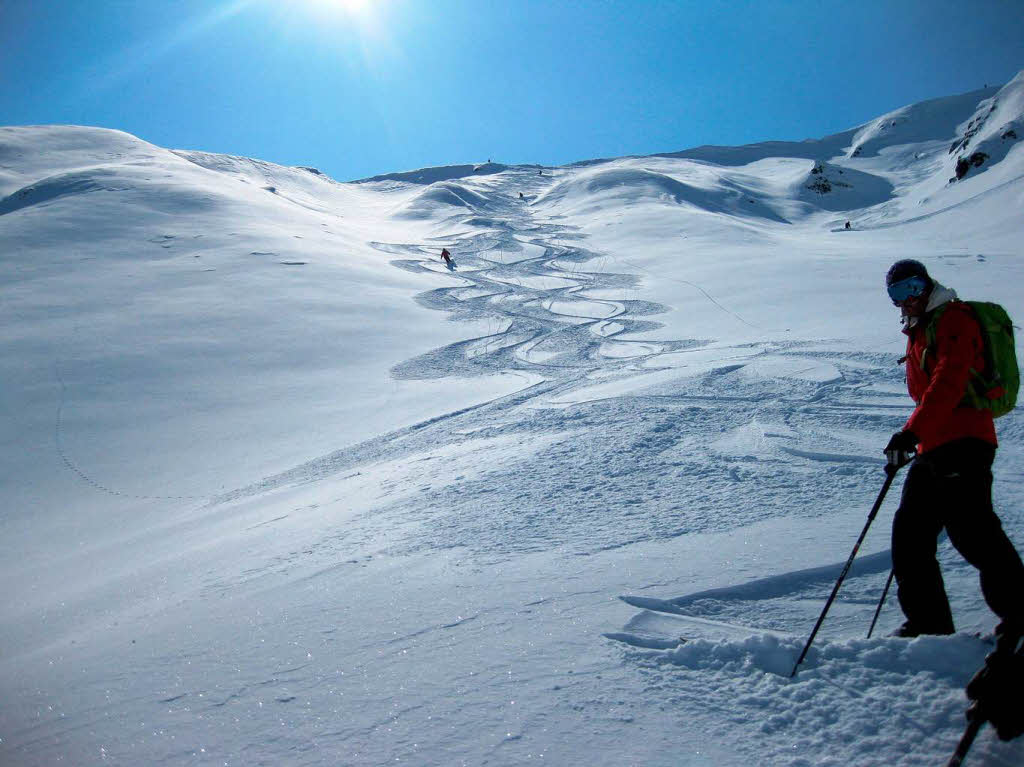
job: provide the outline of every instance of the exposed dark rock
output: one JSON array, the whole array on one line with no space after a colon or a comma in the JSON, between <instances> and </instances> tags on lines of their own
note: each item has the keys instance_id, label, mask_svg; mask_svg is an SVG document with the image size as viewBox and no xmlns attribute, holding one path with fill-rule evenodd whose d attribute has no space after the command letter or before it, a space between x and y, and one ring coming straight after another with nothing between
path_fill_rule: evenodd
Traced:
<instances>
[{"instance_id":1,"label":"exposed dark rock","mask_svg":"<svg viewBox=\"0 0 1024 767\"><path fill-rule=\"evenodd\" d=\"M948 154L951 154L962 149L966 149L971 140L981 128L990 114L995 111L997 105L994 100L988 112L971 120L966 129L963 137L954 142L948 150Z\"/></svg>"},{"instance_id":2,"label":"exposed dark rock","mask_svg":"<svg viewBox=\"0 0 1024 767\"><path fill-rule=\"evenodd\" d=\"M966 176L971 167L980 167L985 161L989 159L989 155L981 151L972 153L969 157L962 157L958 158L955 168L956 175L956 179L959 180Z\"/></svg>"}]
</instances>

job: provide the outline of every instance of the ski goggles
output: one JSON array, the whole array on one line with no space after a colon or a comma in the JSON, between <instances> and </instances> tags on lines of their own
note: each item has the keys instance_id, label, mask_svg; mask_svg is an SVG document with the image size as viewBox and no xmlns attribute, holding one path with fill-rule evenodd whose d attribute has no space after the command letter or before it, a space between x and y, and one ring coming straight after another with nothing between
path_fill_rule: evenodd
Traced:
<instances>
[{"instance_id":1,"label":"ski goggles","mask_svg":"<svg viewBox=\"0 0 1024 767\"><path fill-rule=\"evenodd\" d=\"M925 278L915 275L896 282L887 287L888 294L894 305L899 305L911 298L915 298L924 294L929 287L929 283Z\"/></svg>"}]
</instances>

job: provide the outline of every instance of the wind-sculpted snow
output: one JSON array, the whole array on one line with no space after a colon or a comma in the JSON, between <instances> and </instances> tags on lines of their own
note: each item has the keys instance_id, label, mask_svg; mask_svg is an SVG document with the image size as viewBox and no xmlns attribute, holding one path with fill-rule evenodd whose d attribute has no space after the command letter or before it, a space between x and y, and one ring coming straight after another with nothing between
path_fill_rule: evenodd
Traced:
<instances>
[{"instance_id":1,"label":"wind-sculpted snow","mask_svg":"<svg viewBox=\"0 0 1024 767\"><path fill-rule=\"evenodd\" d=\"M748 165L769 158L792 158L815 159L834 156L848 146L854 131L850 130L820 139L808 139L800 142L786 141L770 141L736 147L716 146L703 146L678 152L662 153L656 156L683 159L690 159L725 166L739 166Z\"/></svg>"},{"instance_id":2,"label":"wind-sculpted snow","mask_svg":"<svg viewBox=\"0 0 1024 767\"><path fill-rule=\"evenodd\" d=\"M447 207L478 212L487 210L490 206L488 198L462 185L448 182L440 182L432 185L414 198L397 215L410 218L431 218ZM458 211L449 211L453 213Z\"/></svg>"},{"instance_id":3,"label":"wind-sculpted snow","mask_svg":"<svg viewBox=\"0 0 1024 767\"><path fill-rule=\"evenodd\" d=\"M17 191L0 200L0 216L34 206L44 207L65 198L88 196L93 204L100 205L109 203L109 199L103 199L105 195L122 195L126 197L138 197L139 187L152 186L150 200L164 212L178 214L205 211L210 208L215 195L192 188L174 186L151 180L152 170L127 166L89 168L49 177Z\"/></svg>"},{"instance_id":4,"label":"wind-sculpted snow","mask_svg":"<svg viewBox=\"0 0 1024 767\"><path fill-rule=\"evenodd\" d=\"M484 176L503 172L509 167L499 163L488 162L477 165L456 165L427 168L409 171L383 174L360 180L355 183L371 183L393 181L429 185L439 182L456 180L472 176Z\"/></svg>"},{"instance_id":5,"label":"wind-sculpted snow","mask_svg":"<svg viewBox=\"0 0 1024 767\"><path fill-rule=\"evenodd\" d=\"M175 150L175 154L201 167L238 178L260 186L277 186L286 187L290 192L301 190L311 194L325 194L325 188L338 183L314 168L285 167L272 163L250 158L196 151Z\"/></svg>"},{"instance_id":6,"label":"wind-sculpted snow","mask_svg":"<svg viewBox=\"0 0 1024 767\"><path fill-rule=\"evenodd\" d=\"M761 203L749 192L740 188L734 183L719 184L709 188L689 185L664 174L640 168L626 167L598 167L579 171L567 180L559 182L538 198L537 205L554 205L584 212L599 206L629 205L638 202L653 200L691 206L712 213L743 217L752 216L783 222L783 218Z\"/></svg>"},{"instance_id":7,"label":"wind-sculpted snow","mask_svg":"<svg viewBox=\"0 0 1024 767\"><path fill-rule=\"evenodd\" d=\"M541 202L559 200L571 195L596 195L612 191L627 197L634 196L641 196L667 197L677 203L687 202L700 206L707 203L706 196L699 190L677 181L665 175L640 169L628 169L620 168L600 169L581 173L569 181L559 183L540 198Z\"/></svg>"},{"instance_id":8,"label":"wind-sculpted snow","mask_svg":"<svg viewBox=\"0 0 1024 767\"><path fill-rule=\"evenodd\" d=\"M0 200L0 216L33 205L43 205L66 195L74 195L105 191L125 191L128 187L105 183L104 176L114 177L114 174L106 173L102 170L92 170L71 173L45 179L30 186L21 189Z\"/></svg>"},{"instance_id":9,"label":"wind-sculpted snow","mask_svg":"<svg viewBox=\"0 0 1024 767\"><path fill-rule=\"evenodd\" d=\"M999 89L992 87L960 95L930 100L900 108L875 119L857 129L849 144L848 152L851 157L872 157L890 148L911 144L927 144L935 141L944 142L956 135L958 126L970 118L980 102L992 97Z\"/></svg>"},{"instance_id":10,"label":"wind-sculpted snow","mask_svg":"<svg viewBox=\"0 0 1024 767\"><path fill-rule=\"evenodd\" d=\"M23 127L0 127L0 197L7 196L21 188L48 176L109 164L150 160L155 155L167 152L125 132L100 128L56 126L27 126Z\"/></svg>"}]
</instances>

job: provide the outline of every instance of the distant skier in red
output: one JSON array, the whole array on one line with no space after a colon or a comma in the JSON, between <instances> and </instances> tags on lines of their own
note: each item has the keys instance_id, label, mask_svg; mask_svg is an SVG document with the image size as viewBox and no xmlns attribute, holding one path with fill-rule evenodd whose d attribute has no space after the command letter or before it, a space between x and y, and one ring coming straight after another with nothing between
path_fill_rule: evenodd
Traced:
<instances>
[{"instance_id":1,"label":"distant skier in red","mask_svg":"<svg viewBox=\"0 0 1024 767\"><path fill-rule=\"evenodd\" d=\"M441 251L441 257L444 262L450 267L452 263L450 252L445 248Z\"/></svg>"}]
</instances>

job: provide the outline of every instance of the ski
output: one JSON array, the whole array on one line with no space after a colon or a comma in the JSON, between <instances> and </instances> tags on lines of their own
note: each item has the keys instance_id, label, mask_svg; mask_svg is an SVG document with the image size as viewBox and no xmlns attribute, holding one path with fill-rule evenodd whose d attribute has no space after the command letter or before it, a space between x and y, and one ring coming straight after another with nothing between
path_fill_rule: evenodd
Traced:
<instances>
[{"instance_id":1,"label":"ski","mask_svg":"<svg viewBox=\"0 0 1024 767\"><path fill-rule=\"evenodd\" d=\"M636 595L619 595L621 601L645 611L634 617L625 627L628 633L635 633L651 640L652 645L659 643L675 645L687 640L702 639L715 641L744 639L755 636L768 635L781 639L802 641L802 638L793 633L772 629L762 628L697 616L688 613L670 600ZM992 633L972 632L959 632L952 637L965 637L993 647L996 639ZM877 636L878 641L898 639L894 637ZM900 641L913 641L909 638Z\"/></svg>"},{"instance_id":2,"label":"ski","mask_svg":"<svg viewBox=\"0 0 1024 767\"><path fill-rule=\"evenodd\" d=\"M672 649L686 642L700 639L715 642L744 640L752 637L768 635L781 639L793 639L791 635L781 632L695 616L686 613L669 601L655 598L624 595L619 598L632 606L641 608L642 612L632 618L620 632L604 633L605 637L637 647L648 649Z\"/></svg>"}]
</instances>

